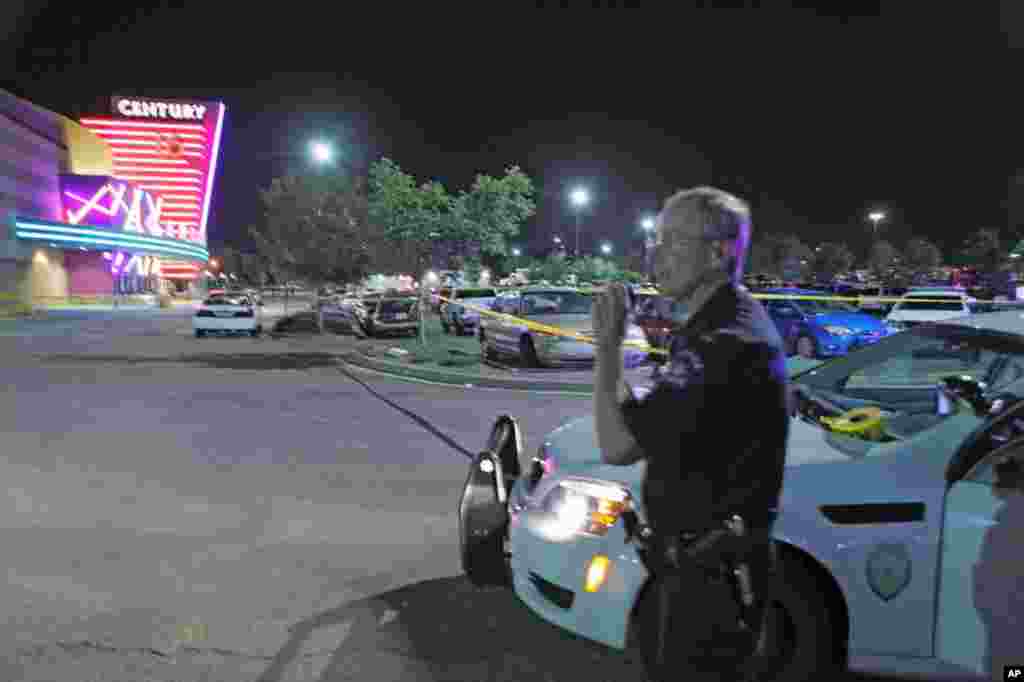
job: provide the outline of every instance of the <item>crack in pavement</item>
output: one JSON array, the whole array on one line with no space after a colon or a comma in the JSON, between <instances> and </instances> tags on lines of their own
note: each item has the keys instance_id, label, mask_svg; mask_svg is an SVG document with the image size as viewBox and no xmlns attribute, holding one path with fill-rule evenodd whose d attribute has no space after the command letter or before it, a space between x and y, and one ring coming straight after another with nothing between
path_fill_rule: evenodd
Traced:
<instances>
[{"instance_id":1,"label":"crack in pavement","mask_svg":"<svg viewBox=\"0 0 1024 682\"><path fill-rule=\"evenodd\" d=\"M90 640L60 641L41 643L19 647L16 652L20 655L29 655L37 657L44 655L47 650L53 647L69 652L85 650L117 654L141 654L162 660L172 664L178 654L185 654L196 656L214 654L226 658L239 658L250 660L270 661L274 659L273 655L250 654L240 651L216 647L180 646L168 652L150 647L121 647ZM313 658L332 654L333 650L316 649L302 652L297 658Z\"/></svg>"}]
</instances>

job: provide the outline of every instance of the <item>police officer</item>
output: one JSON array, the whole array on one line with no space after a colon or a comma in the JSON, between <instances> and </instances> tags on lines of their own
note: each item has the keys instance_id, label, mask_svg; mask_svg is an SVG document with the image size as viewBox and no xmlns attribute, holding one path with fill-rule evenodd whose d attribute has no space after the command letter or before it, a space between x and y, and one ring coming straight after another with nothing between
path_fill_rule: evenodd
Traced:
<instances>
[{"instance_id":1,"label":"police officer","mask_svg":"<svg viewBox=\"0 0 1024 682\"><path fill-rule=\"evenodd\" d=\"M642 555L653 579L640 600L639 633L645 661L654 679L737 680L748 674L763 629L765 590L772 564L770 532L781 489L789 418L786 406L785 358L781 339L761 304L740 284L751 233L750 211L743 200L711 187L698 187L670 197L658 219L654 266L662 290L687 309L688 319L673 331L668 360L650 393L637 400L622 380L622 347L628 295L621 286L612 286L593 304L597 349L594 408L598 441L605 463L623 465L648 460L642 496L648 524ZM746 527L742 541L729 544L722 530L733 519Z\"/></svg>"}]
</instances>

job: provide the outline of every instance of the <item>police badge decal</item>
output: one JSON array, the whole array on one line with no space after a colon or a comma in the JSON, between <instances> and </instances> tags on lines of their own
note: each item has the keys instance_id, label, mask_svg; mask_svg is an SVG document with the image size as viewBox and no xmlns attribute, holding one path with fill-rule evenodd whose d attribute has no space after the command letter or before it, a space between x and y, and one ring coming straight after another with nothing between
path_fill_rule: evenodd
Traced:
<instances>
[{"instance_id":1,"label":"police badge decal","mask_svg":"<svg viewBox=\"0 0 1024 682\"><path fill-rule=\"evenodd\" d=\"M906 545L894 543L881 543L876 546L867 558L866 567L866 577L871 590L881 599L886 602L890 601L904 591L911 579L911 567L912 563Z\"/></svg>"}]
</instances>

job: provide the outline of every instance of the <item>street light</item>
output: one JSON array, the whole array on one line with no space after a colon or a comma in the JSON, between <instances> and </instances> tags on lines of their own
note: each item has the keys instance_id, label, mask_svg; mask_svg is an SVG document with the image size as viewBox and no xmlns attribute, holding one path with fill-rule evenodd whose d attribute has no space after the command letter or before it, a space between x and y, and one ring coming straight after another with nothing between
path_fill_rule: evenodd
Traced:
<instances>
[{"instance_id":1,"label":"street light","mask_svg":"<svg viewBox=\"0 0 1024 682\"><path fill-rule=\"evenodd\" d=\"M607 255L611 253L612 249L612 245L608 242L604 242L601 246L601 250L603 254Z\"/></svg>"},{"instance_id":2,"label":"street light","mask_svg":"<svg viewBox=\"0 0 1024 682\"><path fill-rule=\"evenodd\" d=\"M517 247L512 249L512 253L514 257L518 258L521 254L521 250Z\"/></svg>"},{"instance_id":3,"label":"street light","mask_svg":"<svg viewBox=\"0 0 1024 682\"><path fill-rule=\"evenodd\" d=\"M576 234L575 253L578 258L580 254L580 232L582 216L582 210L589 202L590 197L586 189L582 188L576 188L571 192L570 199L572 204L576 211Z\"/></svg>"},{"instance_id":4,"label":"street light","mask_svg":"<svg viewBox=\"0 0 1024 682\"><path fill-rule=\"evenodd\" d=\"M651 259L654 243L654 232L656 224L655 219L649 216L642 219L641 226L645 233L643 243L644 251L643 249L645 277L650 281L652 268Z\"/></svg>"},{"instance_id":5,"label":"street light","mask_svg":"<svg viewBox=\"0 0 1024 682\"><path fill-rule=\"evenodd\" d=\"M330 162L333 156L333 151L330 145L322 141L313 141L310 145L311 153L314 161L321 164L325 164Z\"/></svg>"},{"instance_id":6,"label":"street light","mask_svg":"<svg viewBox=\"0 0 1024 682\"><path fill-rule=\"evenodd\" d=\"M868 218L871 222L873 226L873 236L877 239L877 228L878 224L886 218L886 214L881 211L874 211L868 214Z\"/></svg>"}]
</instances>

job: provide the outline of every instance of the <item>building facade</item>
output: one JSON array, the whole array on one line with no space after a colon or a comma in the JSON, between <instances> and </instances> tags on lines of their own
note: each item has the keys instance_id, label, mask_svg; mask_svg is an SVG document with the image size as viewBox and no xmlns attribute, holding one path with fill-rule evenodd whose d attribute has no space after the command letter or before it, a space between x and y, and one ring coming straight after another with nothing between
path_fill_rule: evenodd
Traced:
<instances>
[{"instance_id":1,"label":"building facade","mask_svg":"<svg viewBox=\"0 0 1024 682\"><path fill-rule=\"evenodd\" d=\"M111 115L74 121L0 90L0 298L31 303L57 302L74 298L103 299L117 295L156 293L182 288L195 281L207 264L206 230L224 111L220 103L161 102L137 98L112 98Z\"/></svg>"}]
</instances>

